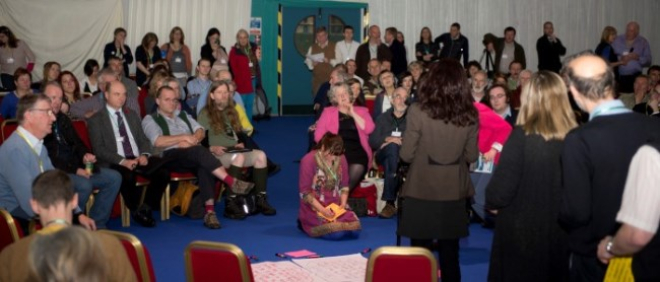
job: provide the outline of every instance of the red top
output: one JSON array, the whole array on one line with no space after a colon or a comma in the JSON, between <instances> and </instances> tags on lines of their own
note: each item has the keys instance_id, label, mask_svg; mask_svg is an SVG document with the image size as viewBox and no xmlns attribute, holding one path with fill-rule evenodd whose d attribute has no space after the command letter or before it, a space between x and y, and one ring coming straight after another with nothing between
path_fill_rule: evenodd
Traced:
<instances>
[{"instance_id":1,"label":"red top","mask_svg":"<svg viewBox=\"0 0 660 282\"><path fill-rule=\"evenodd\" d=\"M503 146L508 138L513 128L502 118L498 115L489 107L476 101L474 104L478 111L479 115L478 142L479 151L483 154L491 150L492 146L495 142L499 143ZM498 153L494 159L496 165L499 161L500 153Z\"/></svg>"},{"instance_id":2,"label":"red top","mask_svg":"<svg viewBox=\"0 0 660 282\"><path fill-rule=\"evenodd\" d=\"M253 93L255 90L252 85L252 77L249 64L250 62L249 57L242 51L238 49L235 46L231 48L229 55L229 62L233 76L234 81L237 87L236 91L241 94L246 94ZM256 46L252 46L251 50L254 52ZM258 62L257 67L258 69Z\"/></svg>"}]
</instances>

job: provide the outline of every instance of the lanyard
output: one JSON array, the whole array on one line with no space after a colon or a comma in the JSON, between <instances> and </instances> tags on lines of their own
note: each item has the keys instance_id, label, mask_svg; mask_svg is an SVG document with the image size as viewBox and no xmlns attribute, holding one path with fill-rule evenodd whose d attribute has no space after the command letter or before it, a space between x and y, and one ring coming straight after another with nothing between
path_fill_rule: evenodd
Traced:
<instances>
[{"instance_id":1,"label":"lanyard","mask_svg":"<svg viewBox=\"0 0 660 282\"><path fill-rule=\"evenodd\" d=\"M327 169L328 171L336 182L338 181L336 173L332 168L332 167L329 166L326 161L322 159L322 161L324 165Z\"/></svg>"},{"instance_id":2,"label":"lanyard","mask_svg":"<svg viewBox=\"0 0 660 282\"><path fill-rule=\"evenodd\" d=\"M44 172L43 162L39 154L40 153L37 153L32 144L20 131L16 131L19 136L24 140L26 141L29 146L30 146L31 150L37 158L41 174L42 173Z\"/></svg>"}]
</instances>

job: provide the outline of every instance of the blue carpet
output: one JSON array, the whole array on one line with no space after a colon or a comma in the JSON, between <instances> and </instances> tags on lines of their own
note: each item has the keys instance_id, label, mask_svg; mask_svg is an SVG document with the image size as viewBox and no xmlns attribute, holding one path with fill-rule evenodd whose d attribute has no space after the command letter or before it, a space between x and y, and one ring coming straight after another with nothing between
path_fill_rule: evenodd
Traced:
<instances>
[{"instance_id":1,"label":"blue carpet","mask_svg":"<svg viewBox=\"0 0 660 282\"><path fill-rule=\"evenodd\" d=\"M218 230L210 230L204 227L202 220L194 220L173 215L169 221L159 221L156 228L144 228L134 223L128 228L122 228L119 218L112 219L108 225L110 229L131 233L138 237L150 251L157 279L161 281L185 281L185 272L183 252L187 244L195 240L204 240L233 243L243 249L246 255L256 256L259 261L275 261L283 259L275 257L275 253L303 249L308 249L324 256L343 255L357 253L367 248L375 249L380 246L395 245L395 219L361 218L363 229L359 239L355 240L334 242L310 238L296 228L296 223L299 201L297 182L299 165L296 161L304 155L307 148L307 140L306 129L313 121L312 117L278 117L268 121L264 121L254 124L258 132L254 137L271 158L282 166L282 171L268 180L269 199L272 205L277 208L277 216L267 217L260 215L250 217L242 221L230 220L219 216L222 228ZM492 232L473 224L470 229L471 235L461 241L460 261L463 281L486 281L492 236ZM216 209L221 216L225 204L217 204ZM408 241L404 239L403 244L407 245Z\"/></svg>"}]
</instances>

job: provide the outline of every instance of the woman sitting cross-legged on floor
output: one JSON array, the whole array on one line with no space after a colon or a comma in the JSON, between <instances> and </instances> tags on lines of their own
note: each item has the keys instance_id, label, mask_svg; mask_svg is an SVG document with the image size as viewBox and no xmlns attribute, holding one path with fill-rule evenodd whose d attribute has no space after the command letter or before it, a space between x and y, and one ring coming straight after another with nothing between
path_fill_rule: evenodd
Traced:
<instances>
[{"instance_id":1,"label":"woman sitting cross-legged on floor","mask_svg":"<svg viewBox=\"0 0 660 282\"><path fill-rule=\"evenodd\" d=\"M349 188L348 163L343 155L344 149L342 138L332 133L326 133L318 143L316 149L306 154L301 160L299 181L300 205L298 218L299 226L308 236L332 240L352 239L358 237L361 229L360 221L352 211L346 210ZM333 204L339 207L334 212L329 206ZM336 218L335 213L344 212ZM331 220L326 218L335 218Z\"/></svg>"}]
</instances>

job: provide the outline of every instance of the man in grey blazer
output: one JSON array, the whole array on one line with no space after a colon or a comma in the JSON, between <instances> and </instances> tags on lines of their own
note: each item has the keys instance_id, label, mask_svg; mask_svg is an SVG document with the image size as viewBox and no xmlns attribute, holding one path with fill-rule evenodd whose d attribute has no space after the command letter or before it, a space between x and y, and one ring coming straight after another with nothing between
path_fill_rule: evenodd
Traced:
<instances>
[{"instance_id":1,"label":"man in grey blazer","mask_svg":"<svg viewBox=\"0 0 660 282\"><path fill-rule=\"evenodd\" d=\"M88 121L88 130L94 153L97 157L97 165L117 170L122 176L121 194L135 221L146 227L153 227L156 223L152 215L152 207L158 207L162 194L170 180L169 171L161 167L163 160L152 155L153 149L149 140L144 133L138 113L130 109L124 107L127 99L126 88L122 82L114 81L105 86L105 107L94 114ZM140 204L141 189L137 189L135 185L138 174L150 180L150 184L147 188L144 201Z\"/></svg>"}]
</instances>

